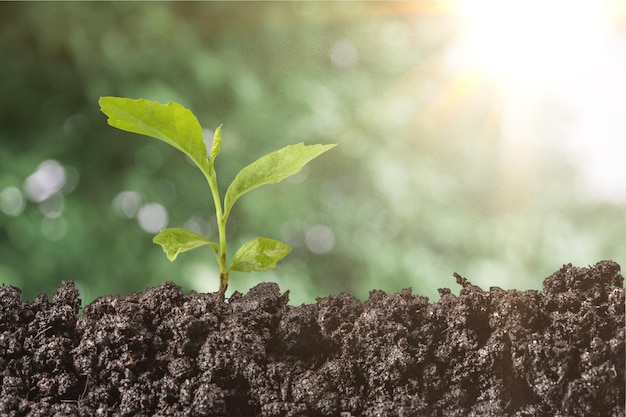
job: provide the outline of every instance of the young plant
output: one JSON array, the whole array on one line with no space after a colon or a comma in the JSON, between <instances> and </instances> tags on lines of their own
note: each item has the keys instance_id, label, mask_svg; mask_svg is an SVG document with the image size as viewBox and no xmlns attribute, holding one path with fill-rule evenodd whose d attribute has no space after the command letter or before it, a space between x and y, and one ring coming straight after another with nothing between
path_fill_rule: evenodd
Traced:
<instances>
[{"instance_id":1,"label":"young plant","mask_svg":"<svg viewBox=\"0 0 626 417\"><path fill-rule=\"evenodd\" d=\"M304 165L336 145L306 145L302 144L290 145L267 154L244 168L238 173L226 191L223 204L217 185L217 178L214 163L222 145L221 126L216 129L210 151L208 155L200 124L193 113L177 103L161 104L143 99L136 100L116 97L101 97L99 103L101 110L108 118L108 124L119 129L152 137L164 141L187 155L203 174L209 185L215 207L218 232L218 242L213 242L192 231L180 228L170 228L162 230L154 237L153 242L161 245L169 260L174 261L178 254L201 246L208 246L214 251L220 270L219 287L220 301L224 298L231 271L249 272L273 269L292 249L281 241L260 237L249 241L236 251L229 265L227 260L226 224L234 204L242 195L265 184L277 183L301 171Z\"/></svg>"}]
</instances>

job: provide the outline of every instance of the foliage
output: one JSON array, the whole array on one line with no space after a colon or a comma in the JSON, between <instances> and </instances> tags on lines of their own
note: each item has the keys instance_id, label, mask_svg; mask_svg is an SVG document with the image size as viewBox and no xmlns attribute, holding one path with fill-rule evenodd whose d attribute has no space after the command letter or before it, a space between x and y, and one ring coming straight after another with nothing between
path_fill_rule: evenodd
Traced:
<instances>
[{"instance_id":1,"label":"foliage","mask_svg":"<svg viewBox=\"0 0 626 417\"><path fill-rule=\"evenodd\" d=\"M238 173L226 192L223 206L218 188L215 166L215 160L221 150L222 142L221 126L216 128L209 155L203 138L201 126L193 113L179 104L171 102L165 105L143 99L136 100L116 97L101 97L99 101L102 112L106 114L110 125L119 129L152 137L163 141L183 152L200 169L208 183L214 202L219 238L219 242L212 242L191 230L179 228L169 228L160 231L153 241L162 246L170 261L174 261L179 253L206 245L213 249L220 269L220 284L219 291L222 299L228 286L229 275L231 271L247 272L262 271L275 268L277 262L284 258L292 249L284 242L263 237L257 237L243 244L235 254L229 265L227 263L227 251L226 224L234 204L243 195L263 185L277 183L300 172L307 163L337 145L290 145L270 153L247 166Z\"/></svg>"},{"instance_id":2,"label":"foliage","mask_svg":"<svg viewBox=\"0 0 626 417\"><path fill-rule=\"evenodd\" d=\"M134 292L172 279L186 290L215 291L212 277L219 272L202 250L186 252L184 264L170 263L146 238L159 230L146 229L142 220L156 204L163 210L162 226L179 225L209 238L218 234L204 177L189 175L189 162L156 141L121 140L111 147L112 138L127 134L108 128L95 104L101 95L124 95L162 102L173 100L195 111L202 126L224 125L223 159L219 158L219 188L225 190L240 168L259 156L290 143L342 143L340 147L279 184L236 202L228 225L229 245L237 247L269 230L293 249L282 263L280 276L269 270L261 277L291 291L291 303L314 302L316 297L348 291L363 299L374 288L390 292L412 286L413 292L437 299L437 288L454 286L452 272L457 271L483 287L539 288L542 278L569 262L583 266L604 258L626 263L624 204L593 200L580 185L581 170L560 147L544 147L544 137L564 130L547 122L565 122L571 115L551 100L539 114L516 113L490 80L478 80L474 74L461 79L454 70L460 55L452 48L459 31L458 18L431 2L260 2L243 5L237 2L0 2L0 282L19 286L27 300L42 292L52 293L62 280L76 280L84 304L103 294ZM499 137L503 107L507 118L549 124L539 132L519 131L525 141L510 143ZM229 288L244 292L259 278L241 273ZM40 200L26 190L41 185L55 185ZM289 204L275 204L288 197Z\"/></svg>"}]
</instances>

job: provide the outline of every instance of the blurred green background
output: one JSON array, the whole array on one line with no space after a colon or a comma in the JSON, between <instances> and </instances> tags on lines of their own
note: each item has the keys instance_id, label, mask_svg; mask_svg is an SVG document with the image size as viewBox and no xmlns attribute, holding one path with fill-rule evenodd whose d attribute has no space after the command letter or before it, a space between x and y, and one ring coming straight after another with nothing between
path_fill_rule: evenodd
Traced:
<instances>
[{"instance_id":1,"label":"blurred green background","mask_svg":"<svg viewBox=\"0 0 626 417\"><path fill-rule=\"evenodd\" d=\"M223 122L224 144L216 166L223 191L240 168L272 150L293 143L339 143L338 147L309 164L301 174L283 183L263 188L241 198L229 220L230 249L255 236L275 237L293 245L294 251L271 272L231 275L229 291L244 291L261 281L277 281L295 305L347 290L364 300L372 288L395 292L407 287L436 300L438 287L456 288L452 272L458 272L484 288L540 288L543 279L566 263L585 266L606 258L626 262L626 176L624 158L626 91L622 78L626 58L611 49L625 40L623 12L610 5L599 11L599 22L587 9L580 12L586 38L548 39L565 20L556 13L552 20L522 23L537 30L538 38L519 39L521 28L510 28L506 17L464 2L264 3L4 3L0 3L0 282L20 287L26 300L41 292L52 293L62 280L75 280L85 304L103 294L136 292L171 279L187 291L217 291L218 281L214 255L206 248L185 253L171 264L151 238L161 227L189 227L216 239L211 197L201 174L181 154L160 141L112 129L97 106L98 97L110 95L179 103L195 112L207 134ZM493 30L485 43L476 28ZM546 45L553 53L540 55Z\"/></svg>"}]
</instances>

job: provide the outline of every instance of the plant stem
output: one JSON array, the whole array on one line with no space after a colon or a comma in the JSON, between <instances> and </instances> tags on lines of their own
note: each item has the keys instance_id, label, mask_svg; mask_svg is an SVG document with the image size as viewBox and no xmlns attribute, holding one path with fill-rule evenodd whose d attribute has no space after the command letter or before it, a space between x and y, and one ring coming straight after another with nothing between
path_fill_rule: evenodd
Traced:
<instances>
[{"instance_id":1,"label":"plant stem","mask_svg":"<svg viewBox=\"0 0 626 417\"><path fill-rule=\"evenodd\" d=\"M227 270L226 255L226 219L224 215L220 196L217 184L217 176L213 164L209 163L208 166L201 166L201 170L206 178L210 187L215 206L219 240L219 253L216 253L217 262L218 262L220 270L220 285L219 290L220 300L223 301L227 287L228 287L229 273Z\"/></svg>"},{"instance_id":2,"label":"plant stem","mask_svg":"<svg viewBox=\"0 0 626 417\"><path fill-rule=\"evenodd\" d=\"M226 273L220 273L220 281L218 305L224 301L225 295L226 289L227 291L229 276L229 272L224 272Z\"/></svg>"}]
</instances>

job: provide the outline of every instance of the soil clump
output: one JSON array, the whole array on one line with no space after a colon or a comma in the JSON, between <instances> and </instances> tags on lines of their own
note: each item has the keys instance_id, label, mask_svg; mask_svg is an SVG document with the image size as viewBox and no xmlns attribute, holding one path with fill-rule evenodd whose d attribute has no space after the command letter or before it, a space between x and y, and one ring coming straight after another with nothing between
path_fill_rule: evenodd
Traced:
<instances>
[{"instance_id":1,"label":"soil clump","mask_svg":"<svg viewBox=\"0 0 626 417\"><path fill-rule=\"evenodd\" d=\"M215 294L185 293L171 281L142 293L102 296L86 307L81 316L79 294L72 282L63 282L51 299L42 294L33 301L22 301L18 287L0 286L0 415L5 416L480 416L624 416L624 289L619 264L605 260L585 269L566 265L545 280L541 291L515 291L492 287L486 292L455 273L461 291L458 297L448 289L440 290L441 299L433 303L407 289L392 295L373 290L364 303L348 294L319 298L315 304L288 306L288 296L275 283L261 283L245 294L234 293L226 303L217 306Z\"/></svg>"}]
</instances>

